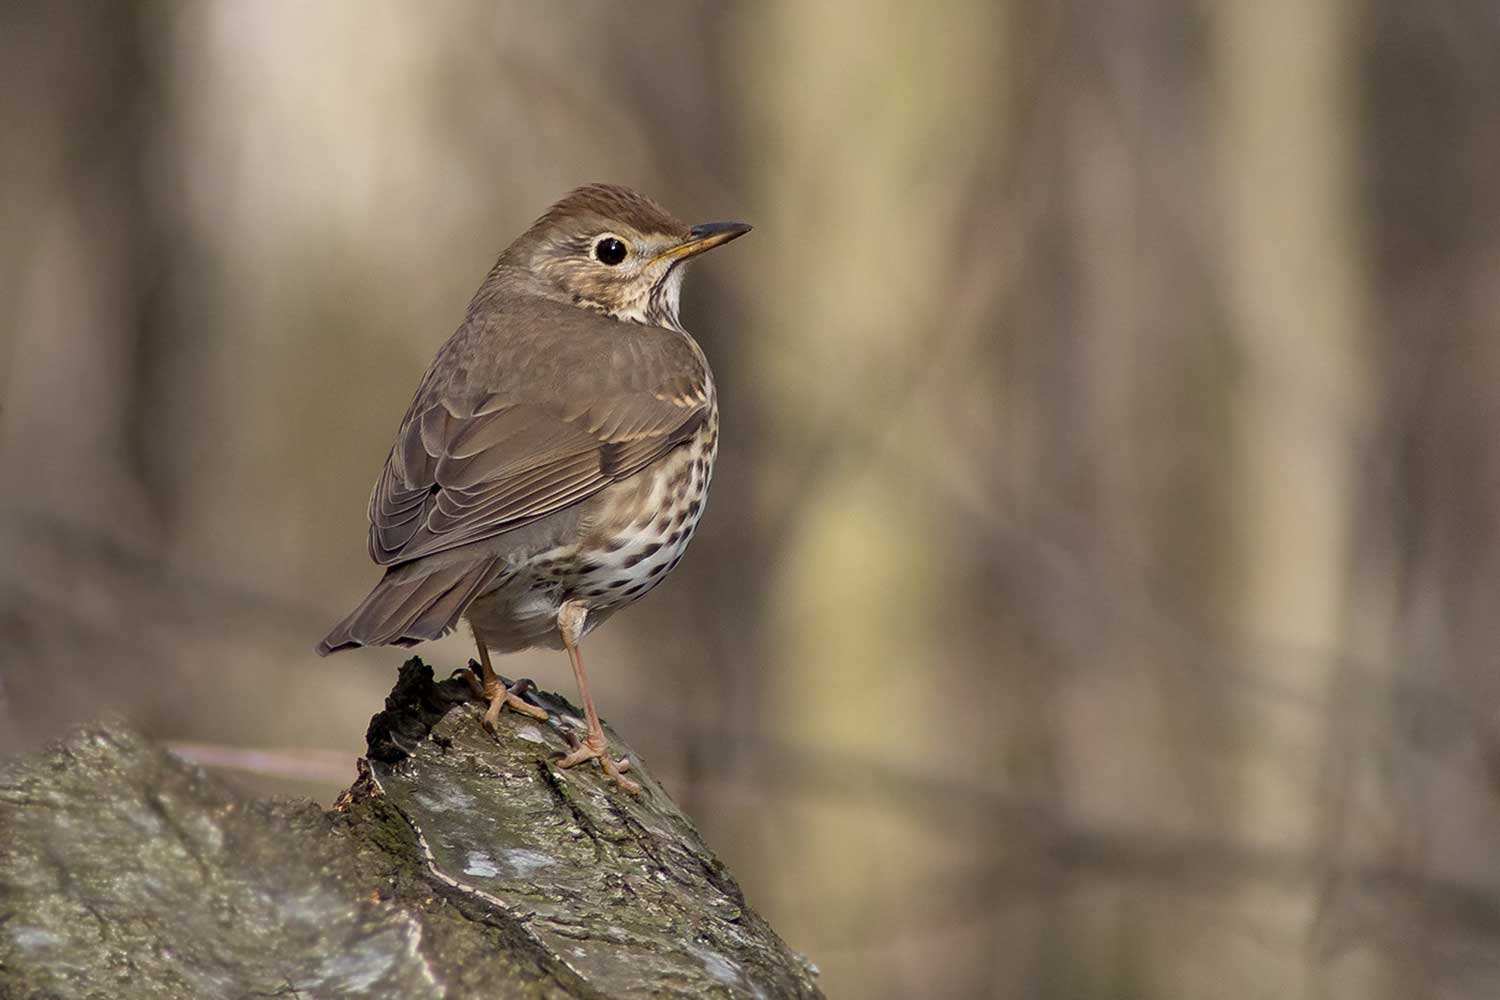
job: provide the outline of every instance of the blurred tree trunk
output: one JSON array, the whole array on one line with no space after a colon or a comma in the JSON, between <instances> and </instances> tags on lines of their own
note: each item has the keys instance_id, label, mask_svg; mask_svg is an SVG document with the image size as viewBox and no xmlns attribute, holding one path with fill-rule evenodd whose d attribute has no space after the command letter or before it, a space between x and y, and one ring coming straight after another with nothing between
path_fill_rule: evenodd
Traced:
<instances>
[{"instance_id":1,"label":"blurred tree trunk","mask_svg":"<svg viewBox=\"0 0 1500 1000\"><path fill-rule=\"evenodd\" d=\"M993 6L837 5L779 1L744 17L751 143L766 160L755 179L776 245L799 253L771 253L754 284L755 363L769 426L760 508L779 526L768 628L784 639L771 649L775 739L797 747L816 743L818 755L862 776L870 791L860 796L804 797L789 808L778 857L777 885L786 897L817 897L818 907L787 914L789 935L813 933L819 911L832 907L849 918L838 934L847 946L819 959L849 972L878 962L890 994L968 991L973 970L949 949L967 947L968 933L946 922L924 928L908 915L912 891L974 860L941 832L945 814L902 803L898 774L958 769L983 788L1003 781L999 735L993 727L948 729L941 720L951 709L937 693L947 676L972 685L983 650L953 639L963 601L963 566L953 558L971 543L947 530L939 469L989 458L956 451L947 406L970 386L966 349L983 330L978 321L991 291L964 252L985 253L991 233L973 231L967 212L995 153L995 97L1003 92L1004 10ZM954 671L920 675L934 653ZM809 91L835 94L831 101L807 101Z\"/></svg>"},{"instance_id":2,"label":"blurred tree trunk","mask_svg":"<svg viewBox=\"0 0 1500 1000\"><path fill-rule=\"evenodd\" d=\"M103 554L118 560L153 560L161 554L162 524L144 459L151 387L146 371L152 329L163 321L167 244L150 174L157 133L160 83L152 60L153 25L134 4L87 6L23 3L0 7L0 92L13 99L0 104L0 304L0 526L0 748L23 743L56 714L32 686L17 683L24 663L87 662L101 654L98 633L116 625L117 598L98 580ZM56 681L79 704L89 698L85 679L71 671Z\"/></svg>"},{"instance_id":3,"label":"blurred tree trunk","mask_svg":"<svg viewBox=\"0 0 1500 1000\"><path fill-rule=\"evenodd\" d=\"M34 514L65 517L114 534L116 543L148 545L155 540L155 522L139 469L140 356L154 293L159 291L161 242L145 176L156 89L148 57L149 27L132 4L95 8L21 3L0 12L0 86L30 99L6 105L25 114L0 123L13 141L2 144L5 185L0 223L7 232L29 232L32 240L0 242L0 290L11 307L0 368L0 464L15 472L4 500Z\"/></svg>"},{"instance_id":4,"label":"blurred tree trunk","mask_svg":"<svg viewBox=\"0 0 1500 1000\"><path fill-rule=\"evenodd\" d=\"M1211 14L1219 100L1216 138L1224 217L1224 288L1240 373L1232 390L1234 539L1237 594L1228 618L1248 641L1252 664L1261 682L1294 695L1293 699L1249 704L1236 726L1243 747L1228 777L1239 800L1233 837L1253 847L1316 852L1329 832L1371 808L1388 816L1389 802L1350 802L1340 757L1351 752L1346 734L1385 720L1366 715L1372 700L1347 684L1350 658L1383 671L1390 662L1390 566L1364 565L1367 577L1352 579L1353 551L1364 473L1360 463L1372 431L1373 362L1366 233L1355 4L1286 2L1218 5ZM1390 978L1402 965L1402 956L1365 952L1331 967L1315 954L1276 973L1276 993L1288 997L1318 997L1337 985L1339 994L1411 996L1419 983ZM1326 885L1310 884L1291 892L1249 883L1239 893L1243 919L1291 930L1312 929L1326 904ZM1247 943L1218 952L1220 975L1265 978L1264 956ZM1358 686L1384 691L1390 677L1359 676Z\"/></svg>"},{"instance_id":5,"label":"blurred tree trunk","mask_svg":"<svg viewBox=\"0 0 1500 1000\"><path fill-rule=\"evenodd\" d=\"M1221 473L1229 427L1224 403L1231 374L1214 280L1217 227L1211 222L1214 187L1203 150L1211 125L1203 94L1213 66L1204 26L1193 5L1125 3L1026 4L1029 46L1018 47L1017 65L1036 68L1036 93L1027 97L1034 126L1019 144L1028 162L1013 224L1022 227L1016 307L1007 319L1018 344L1004 402L1022 438L1007 456L1026 538L1012 588L1030 597L1057 704L1054 719L1058 822L1086 830L1134 830L1158 838L1221 838L1234 828L1235 800L1221 776L1238 748L1223 735L1243 708L1243 691L1216 671L1227 652L1215 632L1237 553L1224 539L1229 511ZM1073 881L1051 901L1055 942L1047 951L1041 979L1061 996L1196 995L1211 971L1180 943L1181 927L1146 904L1127 879L1104 875ZM1187 931L1222 939L1223 928L1211 925ZM1058 856L1051 862L1067 873L1073 862Z\"/></svg>"}]
</instances>

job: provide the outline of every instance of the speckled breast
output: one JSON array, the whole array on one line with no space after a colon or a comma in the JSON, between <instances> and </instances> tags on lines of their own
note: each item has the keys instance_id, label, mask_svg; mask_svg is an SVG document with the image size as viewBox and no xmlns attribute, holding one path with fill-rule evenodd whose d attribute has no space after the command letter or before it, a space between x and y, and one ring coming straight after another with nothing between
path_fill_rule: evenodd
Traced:
<instances>
[{"instance_id":1,"label":"speckled breast","mask_svg":"<svg viewBox=\"0 0 1500 1000\"><path fill-rule=\"evenodd\" d=\"M582 600L592 609L614 608L637 599L656 587L683 557L701 516L711 478L717 443L716 419L708 422L693 438L633 478L634 490L620 491L604 511L579 548L578 561L568 583L569 597Z\"/></svg>"},{"instance_id":2,"label":"speckled breast","mask_svg":"<svg viewBox=\"0 0 1500 1000\"><path fill-rule=\"evenodd\" d=\"M584 624L585 635L619 609L653 590L681 560L703 511L717 448L717 408L695 435L654 464L598 494L576 536L532 554L510 571L495 589L478 598L465 614L476 635L496 651L512 651L533 646L561 647L556 621L561 603L580 599L590 609Z\"/></svg>"}]
</instances>

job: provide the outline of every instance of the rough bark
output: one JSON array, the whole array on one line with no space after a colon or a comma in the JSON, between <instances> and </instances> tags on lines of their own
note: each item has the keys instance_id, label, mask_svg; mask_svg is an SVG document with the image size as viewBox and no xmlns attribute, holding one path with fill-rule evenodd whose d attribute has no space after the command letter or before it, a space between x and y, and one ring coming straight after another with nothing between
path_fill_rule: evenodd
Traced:
<instances>
[{"instance_id":1,"label":"rough bark","mask_svg":"<svg viewBox=\"0 0 1500 1000\"><path fill-rule=\"evenodd\" d=\"M748 907L738 886L636 756L630 755L645 792L637 799L604 784L596 767L558 770L552 760L567 744L561 729L582 730L577 711L555 695L536 696L553 716L546 724L507 713L491 734L459 681L433 682L432 670L413 657L372 725L358 780L328 813L309 802L252 802L117 723L91 726L42 754L15 759L0 767L0 996L24 998L387 997L818 997L812 970Z\"/></svg>"}]
</instances>

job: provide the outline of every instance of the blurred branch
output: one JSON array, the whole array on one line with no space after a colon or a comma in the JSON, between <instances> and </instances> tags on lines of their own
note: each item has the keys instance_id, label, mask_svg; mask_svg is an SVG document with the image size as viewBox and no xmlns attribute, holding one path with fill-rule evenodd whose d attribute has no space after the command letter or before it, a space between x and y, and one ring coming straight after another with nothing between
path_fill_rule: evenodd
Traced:
<instances>
[{"instance_id":1,"label":"blurred branch","mask_svg":"<svg viewBox=\"0 0 1500 1000\"><path fill-rule=\"evenodd\" d=\"M201 767L228 770L282 779L341 783L355 771L358 757L352 754L313 748L294 749L241 747L191 741L170 741L164 744L169 751Z\"/></svg>"},{"instance_id":2,"label":"blurred branch","mask_svg":"<svg viewBox=\"0 0 1500 1000\"><path fill-rule=\"evenodd\" d=\"M1363 661L1346 651L1303 648L1271 637L1257 638L1224 623L1194 621L1129 582L1152 574L1114 569L1123 554L1092 561L1084 574L1085 556L1060 540L1079 536L1078 527L1054 510L1051 529L1035 534L1008 523L1002 513L954 483L945 469L933 467L931 480L988 536L987 552L1045 590L1061 591L1063 604L1090 608L1089 622L1123 625L1156 646L1183 651L1161 666L1215 685L1229 684L1308 718L1326 718L1354 707L1351 698L1377 701L1394 697L1424 714L1467 729L1485 721L1476 707L1447 683L1392 671L1390 665ZM10 606L12 642L25 636L16 616L29 616L72 635L117 633L121 621L165 623L204 629L207 622L276 620L279 629L314 634L325 619L316 610L216 578L181 572L91 527L48 512L17 511L12 527L12 566L46 566L47 570L0 578L0 613ZM863 780L847 781L854 772L867 772L872 795L890 782L899 782L920 799L940 789L953 799L981 795L973 781L942 778L822 747L784 745L756 730L704 726L680 713L656 711L653 699L626 699L616 704L631 714L651 719L653 726L691 740L753 749L764 765L783 774L806 776L802 768L781 768L792 760L816 762L842 775L835 783L847 791L865 786ZM1337 702L1245 666L1244 661L1286 660L1345 664L1364 680L1356 689L1339 693ZM90 621L75 604L76 590L66 580L87 578L132 602L106 621ZM245 751L268 755L246 770L284 766L299 770L338 766L330 757L314 765L292 763L301 751L283 748ZM4 677L0 673L0 712L6 707ZM235 766L219 760L203 760L211 766ZM717 775L717 761L704 764Z\"/></svg>"}]
</instances>

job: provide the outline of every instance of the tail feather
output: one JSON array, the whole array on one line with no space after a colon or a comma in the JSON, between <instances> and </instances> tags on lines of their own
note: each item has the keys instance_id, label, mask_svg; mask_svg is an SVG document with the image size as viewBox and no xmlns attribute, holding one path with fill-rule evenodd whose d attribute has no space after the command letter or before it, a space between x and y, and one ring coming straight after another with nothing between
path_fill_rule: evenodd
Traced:
<instances>
[{"instance_id":1,"label":"tail feather","mask_svg":"<svg viewBox=\"0 0 1500 1000\"><path fill-rule=\"evenodd\" d=\"M474 599L502 575L504 568L499 559L430 568L417 563L392 568L363 601L316 646L319 656L358 646L398 645L408 646L444 635L456 627L463 612Z\"/></svg>"}]
</instances>

